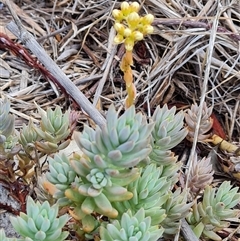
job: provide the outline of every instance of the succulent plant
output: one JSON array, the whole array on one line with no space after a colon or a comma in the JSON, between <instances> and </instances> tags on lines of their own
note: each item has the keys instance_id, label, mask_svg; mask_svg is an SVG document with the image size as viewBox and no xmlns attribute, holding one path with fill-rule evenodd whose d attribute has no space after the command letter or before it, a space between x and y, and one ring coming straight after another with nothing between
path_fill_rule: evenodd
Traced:
<instances>
[{"instance_id":1,"label":"succulent plant","mask_svg":"<svg viewBox=\"0 0 240 241\"><path fill-rule=\"evenodd\" d=\"M93 161L91 161L83 157L78 160L74 159L70 161L73 170L78 174L79 178L74 180L76 181L72 183L72 190L68 190L64 193L68 198L76 202L81 208L82 212L88 215L95 211L106 216L110 217L115 218L118 214L117 210L112 206L112 202L121 201L130 199L133 195L126 187L127 185L137 179L139 175L137 168L118 170L109 168L105 161L101 159L100 156L96 155ZM77 198L76 191L80 197Z\"/></svg>"},{"instance_id":2,"label":"succulent plant","mask_svg":"<svg viewBox=\"0 0 240 241\"><path fill-rule=\"evenodd\" d=\"M20 132L19 138L19 142L27 153L30 154L31 152L34 148L34 144L35 142L40 140L40 136L37 133L35 129L36 127L34 125L32 120L30 118L28 125L23 124L23 126Z\"/></svg>"},{"instance_id":3,"label":"succulent plant","mask_svg":"<svg viewBox=\"0 0 240 241\"><path fill-rule=\"evenodd\" d=\"M211 186L206 186L204 191L203 198L202 202L195 202L193 206L193 210L187 217L187 221L192 227L195 233L199 238L202 234L205 236L214 240L222 240L215 232L220 230L229 226L231 224L227 220L231 218L237 218L240 223L239 215L240 217L240 211L237 209L233 209L239 202L240 198L240 194L237 187L233 188L229 181L224 181L219 187L216 192L216 188L212 188Z\"/></svg>"},{"instance_id":4,"label":"succulent plant","mask_svg":"<svg viewBox=\"0 0 240 241\"><path fill-rule=\"evenodd\" d=\"M182 162L179 161L179 162L168 164L170 165L163 165L163 170L161 175L162 177L166 177L167 182L171 183L171 187L172 187L179 181L180 171L180 170L182 166Z\"/></svg>"},{"instance_id":5,"label":"succulent plant","mask_svg":"<svg viewBox=\"0 0 240 241\"><path fill-rule=\"evenodd\" d=\"M42 139L42 141L36 141L35 144L36 148L40 151L44 153L54 153L58 151L67 147L70 141L71 140L66 140L70 133L69 115L69 111L67 111L63 114L60 107L58 105L54 111L49 108L48 108L46 112L44 110L37 106L38 108L39 113L41 116L41 120L40 127L34 129L37 133Z\"/></svg>"},{"instance_id":6,"label":"succulent plant","mask_svg":"<svg viewBox=\"0 0 240 241\"><path fill-rule=\"evenodd\" d=\"M191 170L190 170L188 182L188 186L190 189L191 193L195 196L208 185L209 185L212 183L214 171L212 169L211 160L210 156L209 158L205 158L205 157L198 161L198 157L199 156L195 155L192 161L193 161Z\"/></svg>"},{"instance_id":7,"label":"succulent plant","mask_svg":"<svg viewBox=\"0 0 240 241\"><path fill-rule=\"evenodd\" d=\"M37 200L36 204L31 197L28 197L27 202L27 214L21 212L19 217L11 217L11 222L15 230L23 237L25 241L49 241L56 240L60 241L65 240L68 235L68 232L62 230L63 226L65 225L68 220L68 215L64 215L58 218L57 219L58 211L58 207L56 204L51 207L46 200L42 205Z\"/></svg>"},{"instance_id":8,"label":"succulent plant","mask_svg":"<svg viewBox=\"0 0 240 241\"><path fill-rule=\"evenodd\" d=\"M59 201L56 202L61 206L64 206L68 204L69 204L69 199L65 197L65 191L69 188L70 188L76 177L76 173L72 168L69 163L69 161L65 154L64 153L62 154L56 154L53 158L49 157L48 159L49 163L49 170L50 170L46 175L47 180L52 184L54 184L57 190L53 195L53 198L55 198Z\"/></svg>"},{"instance_id":9,"label":"succulent plant","mask_svg":"<svg viewBox=\"0 0 240 241\"><path fill-rule=\"evenodd\" d=\"M204 102L201 119L200 126L199 125L198 141L203 141L207 139L212 135L210 134L205 134L212 128L213 122L213 118L212 120L211 115L213 107L208 108L206 102ZM185 112L185 119L187 126L188 132L187 139L192 142L194 138L194 135L197 123L197 118L199 110L199 106L196 104L195 104L191 106L191 109L188 109L186 114Z\"/></svg>"},{"instance_id":10,"label":"succulent plant","mask_svg":"<svg viewBox=\"0 0 240 241\"><path fill-rule=\"evenodd\" d=\"M128 191L127 186L139 177L139 169L134 167L142 161L146 159L151 150L151 146L149 145L153 123L148 124L145 117L140 114L135 114L134 106L130 108L118 119L118 115L113 106L111 106L107 114L107 124L101 130L98 126L95 130L86 126L81 134L76 132L74 136L79 147L84 154L81 156L75 153L70 161L71 168L77 175L74 180L68 179L66 175L68 168L67 166L65 174L60 165L61 161L57 159L57 163L50 161L50 173L46 175L50 183L60 190L54 196L61 199L66 198L72 202L74 208L71 214L76 220L81 220L82 224L89 224L83 227L84 231L90 232L97 226L95 221L90 214L94 213L98 213L106 216L110 218L116 218L119 212L113 207L113 203L131 199L133 196L132 192ZM67 185L61 182L67 181ZM63 191L65 196L63 198Z\"/></svg>"},{"instance_id":11,"label":"succulent plant","mask_svg":"<svg viewBox=\"0 0 240 241\"><path fill-rule=\"evenodd\" d=\"M87 126L84 127L84 131L80 134L75 135L75 139L78 145L83 152L93 163L95 158L103 163L105 169L107 167L122 168L126 168L133 167L149 156L147 155L151 152L150 139L154 123L147 123L146 117L145 117L140 113L136 114L134 106L132 106L126 110L124 114L118 118L118 114L115 110L113 105L111 105L107 113L106 119L107 119L106 125L101 129L97 126L96 131Z\"/></svg>"},{"instance_id":12,"label":"succulent plant","mask_svg":"<svg viewBox=\"0 0 240 241\"><path fill-rule=\"evenodd\" d=\"M30 120L28 125L23 124L23 128L20 131L19 138L18 136L18 141L21 145L22 147L19 153L18 154L18 166L17 175L20 176L24 177L25 180L30 180L33 175L35 175L35 172L32 167L36 165L36 160L38 160L36 148L34 143L38 140L40 140L40 138L35 130L35 127L31 119Z\"/></svg>"},{"instance_id":13,"label":"succulent plant","mask_svg":"<svg viewBox=\"0 0 240 241\"><path fill-rule=\"evenodd\" d=\"M12 158L15 155L19 152L20 148L16 145L17 143L17 138L15 134L14 135L15 129L15 116L9 113L10 111L10 101L6 98L2 99L0 99L0 160L4 160Z\"/></svg>"},{"instance_id":14,"label":"succulent plant","mask_svg":"<svg viewBox=\"0 0 240 241\"><path fill-rule=\"evenodd\" d=\"M181 219L186 217L190 211L190 207L191 208L193 203L187 203L187 192L185 188L185 190L181 192L181 188L177 188L174 192L169 191L169 196L167 200L162 206L166 213L166 217L161 223L161 224L164 229L164 235L172 235L176 234L180 226L180 221Z\"/></svg>"},{"instance_id":15,"label":"succulent plant","mask_svg":"<svg viewBox=\"0 0 240 241\"><path fill-rule=\"evenodd\" d=\"M107 224L105 228L102 224L100 230L100 236L102 241L128 241L126 240L133 241L156 241L162 236L164 229L156 225L151 225L151 217L146 215L143 208L141 208L133 215L130 209L125 213L121 216L121 221L115 220L110 224Z\"/></svg>"},{"instance_id":16,"label":"succulent plant","mask_svg":"<svg viewBox=\"0 0 240 241\"><path fill-rule=\"evenodd\" d=\"M4 100L0 99L0 135L6 136L5 137L7 142L10 136L12 136L15 130L15 126L14 125L15 119L14 115L10 114L9 115L10 107L10 101L6 98L2 99Z\"/></svg>"},{"instance_id":17,"label":"succulent plant","mask_svg":"<svg viewBox=\"0 0 240 241\"><path fill-rule=\"evenodd\" d=\"M161 175L163 170L163 166L157 167L156 164L151 164L141 171L141 176L137 180L133 182L128 185L128 189L133 193L133 197L129 200L120 202L114 202L113 205L118 211L120 214L120 216L129 209L131 210L133 214L137 212L141 207L144 208L146 216L151 217L152 225L156 225L162 222L166 216L165 211L162 207L163 203L165 203L169 197L169 191L172 183L167 181L167 177L162 177Z\"/></svg>"},{"instance_id":18,"label":"succulent plant","mask_svg":"<svg viewBox=\"0 0 240 241\"><path fill-rule=\"evenodd\" d=\"M164 165L168 165L177 161L177 157L174 154L170 149L174 147L178 144L184 139L187 134L187 130L183 126L183 122L184 116L182 112L178 112L175 116L176 108L175 106L169 110L166 104L162 107L164 108L157 107L152 117L155 124L154 128L152 132L152 140L151 144L153 149L149 156L151 160L159 164Z\"/></svg>"}]
</instances>

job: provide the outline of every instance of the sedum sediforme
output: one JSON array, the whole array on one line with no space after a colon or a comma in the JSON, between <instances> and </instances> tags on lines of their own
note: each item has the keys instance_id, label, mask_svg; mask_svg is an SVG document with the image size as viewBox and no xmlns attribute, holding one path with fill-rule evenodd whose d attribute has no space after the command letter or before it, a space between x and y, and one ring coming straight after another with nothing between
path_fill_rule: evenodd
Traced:
<instances>
[{"instance_id":1,"label":"sedum sediforme","mask_svg":"<svg viewBox=\"0 0 240 241\"><path fill-rule=\"evenodd\" d=\"M54 184L57 190L53 195L54 196L52 197L57 199L57 203L61 206L65 206L65 205L69 204L69 199L65 197L65 191L69 188L70 188L76 177L76 173L70 165L68 159L64 153L60 154L56 154L53 158L49 157L48 159L49 163L49 171L46 175L47 180L52 184Z\"/></svg>"},{"instance_id":2,"label":"sedum sediforme","mask_svg":"<svg viewBox=\"0 0 240 241\"><path fill-rule=\"evenodd\" d=\"M65 194L68 198L76 202L78 206L80 205L82 212L88 215L95 211L99 213L113 218L117 217L118 213L116 209L112 206L112 202L119 201L127 200L132 198L133 194L126 188L127 185L137 179L139 175L137 168L118 170L108 167L107 163L98 156L96 156L93 161L89 161L91 160L81 157L77 160L75 159L71 160L71 165L76 173L78 174L79 178L75 180L72 184L72 189L68 189ZM80 198L75 198L77 194Z\"/></svg>"},{"instance_id":3,"label":"sedum sediforme","mask_svg":"<svg viewBox=\"0 0 240 241\"><path fill-rule=\"evenodd\" d=\"M213 119L211 117L213 107L208 108L206 102L204 102L201 119L200 126L199 125L198 141L203 141L207 139L211 136L210 134L206 134L212 127L213 123ZM197 118L199 110L199 106L196 104L195 104L191 106L191 109L188 109L186 114L185 112L185 119L187 126L188 132L187 139L192 142L194 138L195 128L196 130Z\"/></svg>"},{"instance_id":4,"label":"sedum sediforme","mask_svg":"<svg viewBox=\"0 0 240 241\"><path fill-rule=\"evenodd\" d=\"M0 160L5 160L10 158L16 154L17 154L20 149L16 144L17 144L17 139L15 133L14 135L15 129L15 119L14 115L9 113L10 111L10 101L6 98L2 99L0 99Z\"/></svg>"},{"instance_id":5,"label":"sedum sediforme","mask_svg":"<svg viewBox=\"0 0 240 241\"><path fill-rule=\"evenodd\" d=\"M133 193L133 197L129 200L121 202L115 202L113 205L118 211L121 215L129 209L131 210L133 214L137 212L141 207L144 208L146 215L147 216L151 217L152 225L156 225L162 222L162 221L166 216L165 211L162 207L163 203L165 203L169 196L168 193L172 184L171 182L167 182L167 178L162 176L163 166L158 167L154 164L151 164L144 168L141 169L141 176L137 180L133 182L128 185L128 189Z\"/></svg>"},{"instance_id":6,"label":"sedum sediforme","mask_svg":"<svg viewBox=\"0 0 240 241\"><path fill-rule=\"evenodd\" d=\"M41 137L38 135L35 129L36 128L31 119L30 120L28 124L29 125L25 125L25 123L23 123L23 127L21 131L20 132L19 138L19 142L22 146L27 154L31 154L31 153L35 148L34 149L34 144L35 142L40 140Z\"/></svg>"},{"instance_id":7,"label":"sedum sediforme","mask_svg":"<svg viewBox=\"0 0 240 241\"><path fill-rule=\"evenodd\" d=\"M65 225L68 220L68 216L64 215L58 218L57 219L58 211L58 207L56 204L51 207L46 200L42 205L37 200L36 204L31 197L28 197L27 202L27 214L21 212L19 217L11 217L11 222L14 228L21 236L25 238L25 241L50 241L55 240L62 241L66 239L68 235L68 232L62 231L63 226Z\"/></svg>"},{"instance_id":8,"label":"sedum sediforme","mask_svg":"<svg viewBox=\"0 0 240 241\"><path fill-rule=\"evenodd\" d=\"M130 210L123 214L120 221L114 220L111 224L107 224L105 228L104 225L101 225L100 230L100 236L102 241L127 241L125 240L134 241L157 241L161 237L163 232L163 228L162 228L157 225L151 225L151 217L146 215L143 208L141 208L133 215Z\"/></svg>"},{"instance_id":9,"label":"sedum sediforme","mask_svg":"<svg viewBox=\"0 0 240 241\"><path fill-rule=\"evenodd\" d=\"M74 136L79 147L84 154L80 156L76 152L70 162L71 167L77 175L74 180L64 193L65 197L71 201L74 205L73 216L84 223L91 223L85 230L90 231L94 230L95 224L90 215L95 212L113 218L117 218L118 212L112 205L113 202L119 202L133 198L132 192L128 191L127 186L139 177L139 170L135 166L147 157L151 150L150 142L151 132L153 128L153 123L148 124L145 117L140 114L136 114L134 106L130 108L118 119L118 115L113 106L111 106L107 114L107 123L101 130L98 126L95 130L89 127L85 126L83 133L80 134L76 132ZM54 166L50 163L50 172L47 177L52 184L56 184L56 180L59 181L57 177L61 171L58 164ZM66 186L57 184L60 187L66 188ZM61 175L62 180L66 178ZM53 176L54 180L50 177Z\"/></svg>"},{"instance_id":10,"label":"sedum sediforme","mask_svg":"<svg viewBox=\"0 0 240 241\"><path fill-rule=\"evenodd\" d=\"M186 190L182 192L181 193L181 188L179 188L174 191L175 192L169 191L169 196L167 200L162 206L166 213L166 217L161 223L161 224L164 229L164 235L172 235L176 234L179 228L181 219L186 217L189 214L192 203L187 203L187 199Z\"/></svg>"},{"instance_id":11,"label":"sedum sediforme","mask_svg":"<svg viewBox=\"0 0 240 241\"><path fill-rule=\"evenodd\" d=\"M229 226L231 224L226 220L232 218L237 218L240 224L240 218L239 220L240 212L238 209L233 209L239 202L240 198L240 194L237 187L233 188L229 181L224 181L219 187L218 189L207 186L206 187L203 194L203 198L202 202L195 202L193 206L193 211L188 215L187 219L188 223L192 226L193 230L199 238L202 234L207 237L214 240L222 240L216 233L216 231L220 230Z\"/></svg>"},{"instance_id":12,"label":"sedum sediforme","mask_svg":"<svg viewBox=\"0 0 240 241\"><path fill-rule=\"evenodd\" d=\"M72 184L70 188L65 191L66 197L73 201L76 206L74 210L74 216L82 218L83 222L87 222L92 223L85 230L93 230L95 224L90 216L94 212L113 218L118 217L118 212L113 205L114 202L120 202L131 199L134 195L128 189L128 185L134 181L139 177L139 170L136 166L147 157L151 150L150 142L151 132L153 128L153 123L148 124L146 119L141 113L136 114L133 106L126 110L126 111L120 118L112 105L107 114L107 121L105 126L101 130L98 126L95 130L89 127L85 126L83 133L76 133L74 137L77 143L84 155L80 156L76 154L70 161L71 166L78 176Z\"/></svg>"},{"instance_id":13,"label":"sedum sediforme","mask_svg":"<svg viewBox=\"0 0 240 241\"><path fill-rule=\"evenodd\" d=\"M185 136L187 132L183 127L183 116L181 112L175 115L175 108L170 110L165 106L161 109L157 109L153 117L153 121L147 122L146 118L140 113L136 114L134 106L128 108L120 118L112 105L107 114L107 121L105 126L101 129L97 126L95 130L85 125L82 133L75 132L74 138L83 154L79 154L75 153L68 163L67 157L56 155L53 161L50 157L50 171L47 175L49 182L54 184L60 191L55 194L61 200L70 200L73 208L70 212L71 216L80 221L82 225L80 232L84 232L90 235L94 232L100 224L93 214L100 214L112 219L120 219L129 209L134 216L143 207L145 215L151 217L151 225L159 225L167 217L166 210L168 211L168 218L169 222L173 222L173 227L166 227L174 229L180 219L186 216L190 204L186 205L186 201L179 192L173 193L170 191L178 178L178 172L181 166L180 162L176 163L177 158L173 154L170 149L179 143ZM71 169L75 174L69 180L68 171ZM183 212L179 214L173 207L175 204ZM143 166L150 161L152 156L155 163ZM163 208L164 203L168 201L168 206ZM148 157L151 152L155 148L153 155ZM157 128L153 127L157 121ZM164 157L168 160L163 161ZM69 170L69 163L71 167Z\"/></svg>"},{"instance_id":14,"label":"sedum sediforme","mask_svg":"<svg viewBox=\"0 0 240 241\"><path fill-rule=\"evenodd\" d=\"M192 167L190 172L189 175L189 179L188 186L190 189L191 193L195 196L208 185L209 185L212 183L214 171L213 171L211 162L211 158L205 158L205 157L199 160L197 154L196 154L193 159Z\"/></svg>"},{"instance_id":15,"label":"sedum sediforme","mask_svg":"<svg viewBox=\"0 0 240 241\"><path fill-rule=\"evenodd\" d=\"M36 141L35 144L36 148L40 151L44 153L54 153L67 147L70 141L71 140L66 140L70 133L69 112L70 111L67 111L63 114L61 110L60 106L57 106L55 110L51 110L49 107L46 112L41 108L37 106L38 108L39 113L41 117L40 127L36 127L35 130L40 137L41 137L41 141Z\"/></svg>"},{"instance_id":16,"label":"sedum sediforme","mask_svg":"<svg viewBox=\"0 0 240 241\"><path fill-rule=\"evenodd\" d=\"M112 165L116 168L127 168L135 166L143 160L148 157L148 155L151 151L150 138L154 123L147 123L146 117L139 113L136 114L134 106L132 106L126 110L124 114L118 118L118 115L112 104L107 113L106 119L107 119L106 125L101 130L98 126L95 130L87 126L84 127L84 131L75 138L77 143L86 156L92 161L97 157L101 159L111 167Z\"/></svg>"},{"instance_id":17,"label":"sedum sediforme","mask_svg":"<svg viewBox=\"0 0 240 241\"><path fill-rule=\"evenodd\" d=\"M15 128L14 124L15 120L15 119L14 115L9 113L10 109L10 101L6 98L0 100L0 135L5 137L6 138L6 142L5 144L7 149L8 145L10 147L12 146L11 143L7 143L10 142L12 141L10 140L14 132Z\"/></svg>"},{"instance_id":18,"label":"sedum sediforme","mask_svg":"<svg viewBox=\"0 0 240 241\"><path fill-rule=\"evenodd\" d=\"M21 150L18 154L18 158L19 164L18 162L19 170L18 175L23 175L26 179L30 179L35 173L32 169L32 167L36 165L36 160L38 159L36 150L35 146L35 142L40 140L40 137L35 130L35 126L31 118L28 124L28 125L23 124L23 127L19 135L19 142L22 146L23 150Z\"/></svg>"},{"instance_id":19,"label":"sedum sediforme","mask_svg":"<svg viewBox=\"0 0 240 241\"><path fill-rule=\"evenodd\" d=\"M149 156L151 160L161 165L168 165L177 161L177 158L171 150L174 147L178 144L185 138L187 134L187 130L183 126L183 121L184 117L183 112L179 112L175 115L176 107L173 107L169 110L166 104L162 107L164 108L157 107L152 117L155 124L154 128L152 132L152 141L151 143L152 147L152 151Z\"/></svg>"}]
</instances>

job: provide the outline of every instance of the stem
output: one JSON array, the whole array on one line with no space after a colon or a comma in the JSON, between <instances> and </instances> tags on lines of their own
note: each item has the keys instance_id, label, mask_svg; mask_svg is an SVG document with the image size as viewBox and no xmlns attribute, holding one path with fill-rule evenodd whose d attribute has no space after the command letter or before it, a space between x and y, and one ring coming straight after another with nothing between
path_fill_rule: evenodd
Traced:
<instances>
[{"instance_id":1,"label":"stem","mask_svg":"<svg viewBox=\"0 0 240 241\"><path fill-rule=\"evenodd\" d=\"M136 96L136 89L133 82L133 76L131 66L133 63L133 58L132 51L126 51L126 52L122 59L120 66L121 69L124 73L124 80L126 84L126 90L128 95L125 104L126 108L129 108L132 104L133 106L135 98Z\"/></svg>"}]
</instances>

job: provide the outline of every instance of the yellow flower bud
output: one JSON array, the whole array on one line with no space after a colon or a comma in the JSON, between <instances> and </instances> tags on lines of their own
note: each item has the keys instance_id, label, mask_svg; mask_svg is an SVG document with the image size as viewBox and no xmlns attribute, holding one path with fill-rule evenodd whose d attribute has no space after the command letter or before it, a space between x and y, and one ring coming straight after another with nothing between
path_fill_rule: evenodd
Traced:
<instances>
[{"instance_id":1,"label":"yellow flower bud","mask_svg":"<svg viewBox=\"0 0 240 241\"><path fill-rule=\"evenodd\" d=\"M137 28L137 24L138 25L140 21L140 17L139 16L136 12L132 12L132 14L131 12L127 18L127 21L129 28L133 29Z\"/></svg>"},{"instance_id":2,"label":"yellow flower bud","mask_svg":"<svg viewBox=\"0 0 240 241\"><path fill-rule=\"evenodd\" d=\"M146 15L142 18L141 19L141 23L144 25L148 25L152 24L153 20L154 20L154 16L152 14L148 14Z\"/></svg>"},{"instance_id":3,"label":"yellow flower bud","mask_svg":"<svg viewBox=\"0 0 240 241\"><path fill-rule=\"evenodd\" d=\"M115 23L114 26L114 27L117 32L118 33L122 35L124 34L125 28L123 24L119 23Z\"/></svg>"},{"instance_id":4,"label":"yellow flower bud","mask_svg":"<svg viewBox=\"0 0 240 241\"><path fill-rule=\"evenodd\" d=\"M121 10L124 16L125 14L125 16L128 15L130 12L130 8L129 3L125 2L122 2L121 6Z\"/></svg>"},{"instance_id":5,"label":"yellow flower bud","mask_svg":"<svg viewBox=\"0 0 240 241\"><path fill-rule=\"evenodd\" d=\"M126 38L125 42L124 40L125 49L128 51L132 51L134 46L134 40L131 38Z\"/></svg>"},{"instance_id":6,"label":"yellow flower bud","mask_svg":"<svg viewBox=\"0 0 240 241\"><path fill-rule=\"evenodd\" d=\"M134 31L132 35L132 36L135 41L139 41L143 39L143 34L139 31Z\"/></svg>"},{"instance_id":7,"label":"yellow flower bud","mask_svg":"<svg viewBox=\"0 0 240 241\"><path fill-rule=\"evenodd\" d=\"M117 9L114 9L112 12L113 17L118 21L122 21L123 19L123 15L121 11Z\"/></svg>"},{"instance_id":8,"label":"yellow flower bud","mask_svg":"<svg viewBox=\"0 0 240 241\"><path fill-rule=\"evenodd\" d=\"M114 42L115 44L119 44L123 42L124 40L123 35L118 34L118 36L117 34L114 38Z\"/></svg>"},{"instance_id":9,"label":"yellow flower bud","mask_svg":"<svg viewBox=\"0 0 240 241\"><path fill-rule=\"evenodd\" d=\"M139 3L135 2L131 3L130 6L131 12L138 12L140 8L140 7Z\"/></svg>"},{"instance_id":10,"label":"yellow flower bud","mask_svg":"<svg viewBox=\"0 0 240 241\"><path fill-rule=\"evenodd\" d=\"M130 36L132 34L132 30L128 28L125 28L123 36L124 35L126 37Z\"/></svg>"},{"instance_id":11,"label":"yellow flower bud","mask_svg":"<svg viewBox=\"0 0 240 241\"><path fill-rule=\"evenodd\" d=\"M152 34L154 30L153 26L149 25L147 25L143 27L143 33L144 35L151 34Z\"/></svg>"}]
</instances>

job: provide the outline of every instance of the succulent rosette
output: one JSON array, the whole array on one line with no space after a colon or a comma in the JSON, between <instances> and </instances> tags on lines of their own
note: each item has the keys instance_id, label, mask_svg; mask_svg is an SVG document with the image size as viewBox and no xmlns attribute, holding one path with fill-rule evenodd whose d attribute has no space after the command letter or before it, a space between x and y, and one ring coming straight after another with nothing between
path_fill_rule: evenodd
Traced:
<instances>
[{"instance_id":1,"label":"succulent rosette","mask_svg":"<svg viewBox=\"0 0 240 241\"><path fill-rule=\"evenodd\" d=\"M20 148L20 146L16 145L17 143L17 137L14 132L15 132L15 117L14 115L9 113L10 111L10 101L6 98L2 99L0 99L0 161L2 160L6 160L11 158L19 152Z\"/></svg>"},{"instance_id":2,"label":"succulent rosette","mask_svg":"<svg viewBox=\"0 0 240 241\"><path fill-rule=\"evenodd\" d=\"M206 187L206 186L211 184L213 180L213 176L214 172L212 168L211 159L210 157L206 158L205 157L199 160L197 154L196 154L193 159L192 162L192 167L190 172L189 173L188 187L189 187L191 192L194 196L200 194L198 193Z\"/></svg>"},{"instance_id":3,"label":"succulent rosette","mask_svg":"<svg viewBox=\"0 0 240 241\"><path fill-rule=\"evenodd\" d=\"M238 223L240 223L240 218L239 220L240 213L239 209L233 209L239 202L240 198L240 194L237 187L233 188L229 181L224 181L217 189L210 186L206 186L203 195L203 201L198 203L196 201L193 206L193 210L187 217L188 223L192 226L193 230L198 238L202 235L215 240L222 240L215 232L218 231L231 225L228 219L235 218Z\"/></svg>"},{"instance_id":4,"label":"succulent rosette","mask_svg":"<svg viewBox=\"0 0 240 241\"><path fill-rule=\"evenodd\" d=\"M162 177L161 175L164 167L157 167L156 164L151 164L145 168L141 169L141 176L137 180L133 182L128 185L128 190L133 193L133 197L129 200L121 202L116 202L112 204L118 211L121 215L129 209L135 214L141 207L144 208L146 215L151 217L152 225L156 225L162 222L166 216L165 211L162 207L163 203L165 203L169 196L168 192L169 192L172 183L167 181L167 177Z\"/></svg>"},{"instance_id":5,"label":"succulent rosette","mask_svg":"<svg viewBox=\"0 0 240 241\"><path fill-rule=\"evenodd\" d=\"M19 142L23 147L26 152L29 153L33 150L35 142L40 140L41 137L38 135L35 129L36 127L34 125L32 120L30 118L30 120L28 124L29 125L25 125L25 123L23 123L23 126L21 131L20 132L19 138Z\"/></svg>"},{"instance_id":6,"label":"succulent rosette","mask_svg":"<svg viewBox=\"0 0 240 241\"><path fill-rule=\"evenodd\" d=\"M14 123L15 119L14 115L10 114L10 102L8 99L4 98L3 101L1 98L0 103L0 135L6 136L5 137L7 142L11 136L12 135L13 135L15 129Z\"/></svg>"},{"instance_id":7,"label":"succulent rosette","mask_svg":"<svg viewBox=\"0 0 240 241\"><path fill-rule=\"evenodd\" d=\"M0 229L0 240L3 241L30 241L32 240L17 238L8 238L6 237L4 229Z\"/></svg>"},{"instance_id":8,"label":"succulent rosette","mask_svg":"<svg viewBox=\"0 0 240 241\"><path fill-rule=\"evenodd\" d=\"M184 117L183 112L179 112L175 115L176 107L173 107L169 110L166 104L162 107L164 108L157 107L153 114L152 118L155 123L154 128L152 132L152 140L151 144L153 149L149 156L151 160L159 164L164 165L168 165L177 161L177 157L174 154L170 149L174 147L180 143L186 136L188 132L183 126L184 125L183 121Z\"/></svg>"},{"instance_id":9,"label":"succulent rosette","mask_svg":"<svg viewBox=\"0 0 240 241\"><path fill-rule=\"evenodd\" d=\"M107 224L105 228L104 225L101 225L100 230L100 236L102 241L117 241L115 240L123 241L127 240L146 241L156 241L162 236L164 229L156 225L152 225L151 217L146 215L144 210L145 209L141 208L133 215L130 210L123 214L120 221L114 220L111 224Z\"/></svg>"},{"instance_id":10,"label":"succulent rosette","mask_svg":"<svg viewBox=\"0 0 240 241\"><path fill-rule=\"evenodd\" d=\"M58 204L61 206L65 205L69 203L69 199L65 197L65 191L69 188L70 188L76 177L76 173L71 166L70 167L69 161L65 154L56 154L53 158L49 157L48 159L49 163L49 171L46 175L47 180L52 184L54 184L57 190L53 195L53 197L57 199Z\"/></svg>"},{"instance_id":11,"label":"succulent rosette","mask_svg":"<svg viewBox=\"0 0 240 241\"><path fill-rule=\"evenodd\" d=\"M63 114L60 107L58 105L54 111L49 108L45 111L41 108L37 106L38 108L39 113L41 116L41 120L40 127L34 129L37 133L42 139L42 141L37 141L35 142L36 148L40 151L44 153L53 153L63 149L67 147L70 141L71 140L66 140L70 133L70 123L69 111L67 111Z\"/></svg>"},{"instance_id":12,"label":"succulent rosette","mask_svg":"<svg viewBox=\"0 0 240 241\"><path fill-rule=\"evenodd\" d=\"M64 193L68 198L74 200L77 204L81 206L82 212L86 214L90 214L95 211L104 215L112 217L117 217L118 213L116 209L112 206L112 202L127 200L131 199L133 195L126 187L130 183L137 179L139 175L138 169L136 168L120 170L112 169L108 167L106 162L104 162L97 154L92 162L84 157L80 157L78 160L74 159L70 161L72 167L79 177L79 179L76 179L72 184L72 190L68 190ZM78 196L79 194L79 198L76 198L76 192Z\"/></svg>"},{"instance_id":13,"label":"succulent rosette","mask_svg":"<svg viewBox=\"0 0 240 241\"><path fill-rule=\"evenodd\" d=\"M79 147L90 160L94 162L94 159L101 160L101 163L107 162L106 166L114 166L114 168L127 168L136 166L139 163L146 158L151 151L150 138L154 123L147 123L146 117L139 113L136 114L134 106L132 106L126 110L124 114L118 118L118 115L112 104L107 113L106 119L107 119L106 125L101 130L98 126L95 130L87 126L84 127L84 131L80 134L75 135L75 139Z\"/></svg>"},{"instance_id":14,"label":"succulent rosette","mask_svg":"<svg viewBox=\"0 0 240 241\"><path fill-rule=\"evenodd\" d=\"M209 132L213 125L213 120L211 117L213 107L208 108L206 102L204 102L203 107L201 119L200 124L198 131L198 141L203 141L207 139L212 135L206 133ZM198 121L197 121L199 110L199 106L196 104L195 104L191 106L191 109L188 109L186 114L185 112L185 120L187 124L188 132L187 139L192 142L194 138L194 135L196 127Z\"/></svg>"},{"instance_id":15,"label":"succulent rosette","mask_svg":"<svg viewBox=\"0 0 240 241\"><path fill-rule=\"evenodd\" d=\"M163 165L163 170L161 175L162 177L166 177L167 182L169 182L173 185L170 187L172 187L178 182L180 173L179 174L179 170L180 170L182 166L182 162L179 161L179 162L168 164L170 165Z\"/></svg>"},{"instance_id":16,"label":"succulent rosette","mask_svg":"<svg viewBox=\"0 0 240 241\"><path fill-rule=\"evenodd\" d=\"M169 192L169 196L167 200L162 206L166 213L166 217L161 223L161 224L164 229L164 235L172 235L176 234L179 228L180 224L180 220L188 215L193 204L191 203L187 203L187 192L185 188L185 191L181 192L181 188L179 188L173 192L171 191Z\"/></svg>"},{"instance_id":17,"label":"succulent rosette","mask_svg":"<svg viewBox=\"0 0 240 241\"><path fill-rule=\"evenodd\" d=\"M58 218L57 219L58 211L58 207L56 204L51 207L46 200L42 205L37 200L36 204L31 197L28 197L27 202L27 214L21 212L19 217L11 217L11 222L14 228L21 236L25 238L24 240L29 241L33 240L34 241L50 241L55 240L62 241L66 239L68 235L68 232L62 230L63 226L65 225L68 220L68 215L64 215Z\"/></svg>"}]
</instances>

